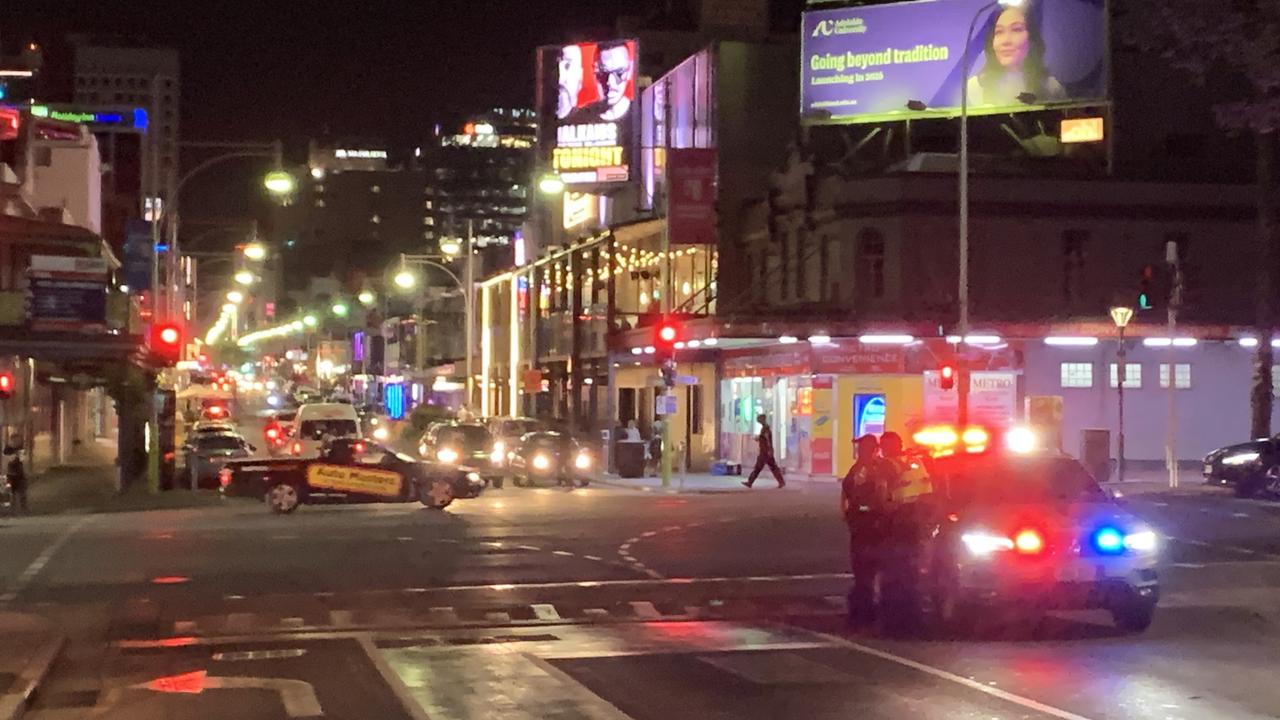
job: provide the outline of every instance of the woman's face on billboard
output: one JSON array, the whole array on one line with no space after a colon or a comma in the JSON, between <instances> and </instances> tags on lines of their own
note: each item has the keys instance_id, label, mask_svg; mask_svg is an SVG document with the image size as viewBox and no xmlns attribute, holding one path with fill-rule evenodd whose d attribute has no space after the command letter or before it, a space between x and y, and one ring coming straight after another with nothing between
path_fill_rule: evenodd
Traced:
<instances>
[{"instance_id":1,"label":"woman's face on billboard","mask_svg":"<svg viewBox=\"0 0 1280 720\"><path fill-rule=\"evenodd\" d=\"M1025 12L1018 8L1007 8L997 18L993 39L993 50L998 61L1003 68L1013 70L1019 69L1026 58L1030 47L1030 37Z\"/></svg>"}]
</instances>

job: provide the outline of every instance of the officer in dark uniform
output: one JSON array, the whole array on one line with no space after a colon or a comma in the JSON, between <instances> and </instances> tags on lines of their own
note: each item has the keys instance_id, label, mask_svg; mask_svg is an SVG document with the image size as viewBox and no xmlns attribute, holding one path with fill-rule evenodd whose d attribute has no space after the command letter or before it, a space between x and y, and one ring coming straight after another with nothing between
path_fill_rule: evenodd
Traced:
<instances>
[{"instance_id":1,"label":"officer in dark uniform","mask_svg":"<svg viewBox=\"0 0 1280 720\"><path fill-rule=\"evenodd\" d=\"M841 501L843 515L850 535L850 563L854 581L848 597L849 620L852 625L870 624L875 619L875 580L881 568L890 510L889 488L890 474L879 454L879 443L874 435L865 435L854 440L856 456L855 461L842 481Z\"/></svg>"}]
</instances>

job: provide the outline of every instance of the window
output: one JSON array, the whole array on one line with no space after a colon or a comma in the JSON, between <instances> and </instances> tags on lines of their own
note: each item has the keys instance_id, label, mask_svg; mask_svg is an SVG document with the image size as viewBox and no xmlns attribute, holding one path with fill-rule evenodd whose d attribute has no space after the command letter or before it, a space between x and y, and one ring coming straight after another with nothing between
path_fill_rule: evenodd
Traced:
<instances>
[{"instance_id":1,"label":"window","mask_svg":"<svg viewBox=\"0 0 1280 720\"><path fill-rule=\"evenodd\" d=\"M1093 388L1093 363L1065 362L1060 364L1060 383L1062 388Z\"/></svg>"},{"instance_id":2,"label":"window","mask_svg":"<svg viewBox=\"0 0 1280 720\"><path fill-rule=\"evenodd\" d=\"M1191 365L1184 363L1174 363L1174 371L1175 385L1177 389L1187 389L1191 388ZM1160 387L1167 389L1169 386L1169 364L1160 364L1159 368L1160 376Z\"/></svg>"},{"instance_id":3,"label":"window","mask_svg":"<svg viewBox=\"0 0 1280 720\"><path fill-rule=\"evenodd\" d=\"M425 200L424 203L424 209L429 210L434 209L434 204L432 200Z\"/></svg>"},{"instance_id":4,"label":"window","mask_svg":"<svg viewBox=\"0 0 1280 720\"><path fill-rule=\"evenodd\" d=\"M320 208L325 208L325 202L323 198L315 198L315 207Z\"/></svg>"},{"instance_id":5,"label":"window","mask_svg":"<svg viewBox=\"0 0 1280 720\"><path fill-rule=\"evenodd\" d=\"M1089 236L1089 231L1070 229L1063 232L1063 302L1068 307L1073 306L1083 300L1085 247Z\"/></svg>"},{"instance_id":6,"label":"window","mask_svg":"<svg viewBox=\"0 0 1280 720\"><path fill-rule=\"evenodd\" d=\"M426 226L435 226L435 220L434 216L427 216L423 218L423 224Z\"/></svg>"},{"instance_id":7,"label":"window","mask_svg":"<svg viewBox=\"0 0 1280 720\"><path fill-rule=\"evenodd\" d=\"M877 230L867 229L859 234L858 253L858 282L859 294L866 299L882 299L886 293L886 271L885 267L886 245L884 238Z\"/></svg>"},{"instance_id":8,"label":"window","mask_svg":"<svg viewBox=\"0 0 1280 720\"><path fill-rule=\"evenodd\" d=\"M1142 385L1141 378L1141 373L1142 367L1140 363L1125 363L1125 370L1124 389L1140 389ZM1111 388L1118 388L1118 364L1111 362L1109 383Z\"/></svg>"}]
</instances>

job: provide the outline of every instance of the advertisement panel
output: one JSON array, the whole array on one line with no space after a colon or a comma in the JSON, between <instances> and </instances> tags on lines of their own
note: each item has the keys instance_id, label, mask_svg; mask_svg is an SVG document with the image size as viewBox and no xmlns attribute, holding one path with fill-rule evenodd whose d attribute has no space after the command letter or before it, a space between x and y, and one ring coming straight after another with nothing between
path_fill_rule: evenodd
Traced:
<instances>
[{"instance_id":1,"label":"advertisement panel","mask_svg":"<svg viewBox=\"0 0 1280 720\"><path fill-rule=\"evenodd\" d=\"M961 87L967 87L971 114L1007 113L1056 106L1099 104L1108 94L1105 0L1022 0L1017 8L983 0L919 0L910 2L813 11L803 15L801 112L806 122L846 124L955 114L961 105ZM969 68L963 68L965 33L973 22L974 31L968 49Z\"/></svg>"},{"instance_id":2,"label":"advertisement panel","mask_svg":"<svg viewBox=\"0 0 1280 720\"><path fill-rule=\"evenodd\" d=\"M637 95L638 42L632 40L612 40L540 48L539 53L542 127L555 134L543 135L544 147L549 147L552 167L568 185L589 185L625 182L631 178L631 156L634 143L633 118Z\"/></svg>"},{"instance_id":3,"label":"advertisement panel","mask_svg":"<svg viewBox=\"0 0 1280 720\"><path fill-rule=\"evenodd\" d=\"M314 489L389 497L399 497L403 479L400 474L392 471L313 463L307 469L307 484Z\"/></svg>"},{"instance_id":4,"label":"advertisement panel","mask_svg":"<svg viewBox=\"0 0 1280 720\"><path fill-rule=\"evenodd\" d=\"M108 262L101 258L33 255L28 273L28 319L31 329L39 331L68 330L86 332L106 331Z\"/></svg>"},{"instance_id":5,"label":"advertisement panel","mask_svg":"<svg viewBox=\"0 0 1280 720\"><path fill-rule=\"evenodd\" d=\"M668 153L669 190L668 205L669 238L672 245L693 244L712 244L716 242L716 215L715 210L716 190L717 154L714 149L671 149Z\"/></svg>"},{"instance_id":6,"label":"advertisement panel","mask_svg":"<svg viewBox=\"0 0 1280 720\"><path fill-rule=\"evenodd\" d=\"M1013 372L983 372L970 373L969 417L973 423L995 428L1005 428L1011 425L1016 418L1017 402L1017 374ZM924 374L924 419L926 423L956 422L958 415L958 393L955 389L942 390L937 371L928 371Z\"/></svg>"}]
</instances>

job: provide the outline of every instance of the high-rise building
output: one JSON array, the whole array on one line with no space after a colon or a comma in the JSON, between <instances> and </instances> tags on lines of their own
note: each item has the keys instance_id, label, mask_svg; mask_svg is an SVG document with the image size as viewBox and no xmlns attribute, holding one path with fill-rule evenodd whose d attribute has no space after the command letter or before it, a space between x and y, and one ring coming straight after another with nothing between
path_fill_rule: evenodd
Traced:
<instances>
[{"instance_id":1,"label":"high-rise building","mask_svg":"<svg viewBox=\"0 0 1280 720\"><path fill-rule=\"evenodd\" d=\"M155 193L167 198L178 178L179 145L180 61L176 50L137 45L123 38L75 35L69 39L74 50L74 102L94 106L132 106L144 108L149 116L149 141L154 152L142 169L142 188L155 188Z\"/></svg>"}]
</instances>

